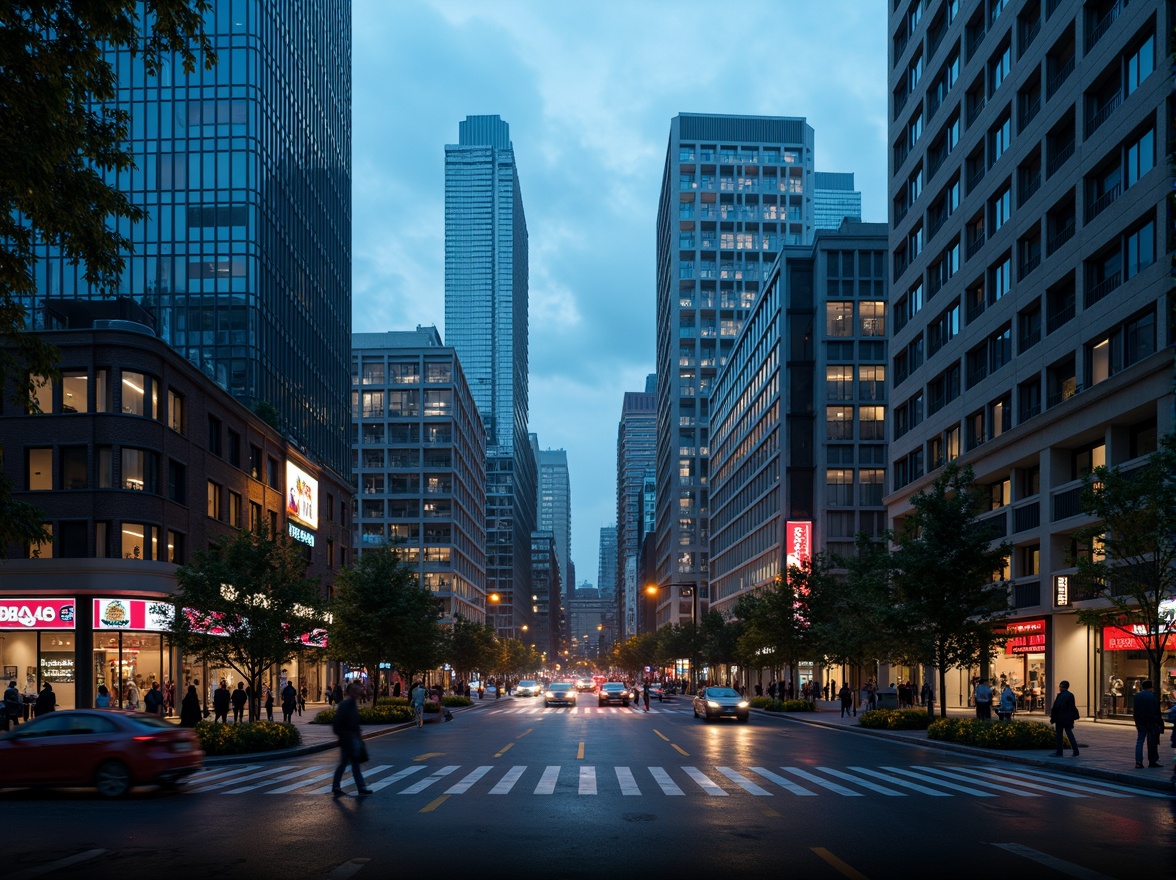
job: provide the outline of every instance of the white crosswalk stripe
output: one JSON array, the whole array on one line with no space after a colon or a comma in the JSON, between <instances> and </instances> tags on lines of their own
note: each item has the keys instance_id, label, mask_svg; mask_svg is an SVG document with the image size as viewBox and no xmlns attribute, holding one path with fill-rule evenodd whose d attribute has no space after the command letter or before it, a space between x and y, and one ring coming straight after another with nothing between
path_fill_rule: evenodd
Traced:
<instances>
[{"instance_id":1,"label":"white crosswalk stripe","mask_svg":"<svg viewBox=\"0 0 1176 880\"><path fill-rule=\"evenodd\" d=\"M708 768L694 766L602 767L587 764L557 765L472 766L413 763L406 766L376 765L364 769L365 783L375 793L391 788L397 794L411 796L434 791L451 781L444 795L521 795L626 796L693 796L814 797L912 796L998 798L1091 798L1170 797L1165 793L1030 768L996 766L925 765L864 767L782 766L777 768L716 766ZM244 765L233 769L217 769L196 774L183 789L186 793L218 795L268 794L330 795L334 765L317 764L305 767ZM349 771L344 775L343 788L354 792L354 782Z\"/></svg>"}]
</instances>

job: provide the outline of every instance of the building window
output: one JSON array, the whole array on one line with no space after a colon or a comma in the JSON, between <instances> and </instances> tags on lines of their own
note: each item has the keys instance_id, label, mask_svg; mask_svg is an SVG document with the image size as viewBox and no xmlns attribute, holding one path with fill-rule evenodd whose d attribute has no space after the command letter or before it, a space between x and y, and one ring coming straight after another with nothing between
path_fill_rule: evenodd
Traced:
<instances>
[{"instance_id":1,"label":"building window","mask_svg":"<svg viewBox=\"0 0 1176 880\"><path fill-rule=\"evenodd\" d=\"M885 440L885 423L884 418L885 406L866 406L859 407L859 424L860 439L864 441Z\"/></svg>"},{"instance_id":2,"label":"building window","mask_svg":"<svg viewBox=\"0 0 1176 880\"><path fill-rule=\"evenodd\" d=\"M49 491L53 489L52 448L28 448L27 453L27 487L29 491Z\"/></svg>"},{"instance_id":3,"label":"building window","mask_svg":"<svg viewBox=\"0 0 1176 880\"><path fill-rule=\"evenodd\" d=\"M886 367L879 365L863 365L858 367L859 382L858 387L858 396L861 401L881 401L885 399Z\"/></svg>"},{"instance_id":4,"label":"building window","mask_svg":"<svg viewBox=\"0 0 1176 880\"><path fill-rule=\"evenodd\" d=\"M228 495L229 504L228 509L228 524L236 529L241 527L242 497L239 493L229 490Z\"/></svg>"},{"instance_id":5,"label":"building window","mask_svg":"<svg viewBox=\"0 0 1176 880\"><path fill-rule=\"evenodd\" d=\"M278 462L275 458L267 457L267 482L270 487L280 489L281 485L279 475L279 467Z\"/></svg>"},{"instance_id":6,"label":"building window","mask_svg":"<svg viewBox=\"0 0 1176 880\"><path fill-rule=\"evenodd\" d=\"M222 424L220 419L212 415L208 415L208 452L219 457L222 455Z\"/></svg>"},{"instance_id":7,"label":"building window","mask_svg":"<svg viewBox=\"0 0 1176 880\"><path fill-rule=\"evenodd\" d=\"M863 301L858 305L859 321L859 335L865 337L880 337L885 336L885 303L876 301Z\"/></svg>"},{"instance_id":8,"label":"building window","mask_svg":"<svg viewBox=\"0 0 1176 880\"><path fill-rule=\"evenodd\" d=\"M827 469L827 485L826 490L828 507L849 507L853 505L853 469Z\"/></svg>"},{"instance_id":9,"label":"building window","mask_svg":"<svg viewBox=\"0 0 1176 880\"><path fill-rule=\"evenodd\" d=\"M828 302L826 306L826 336L831 337L851 337L853 333L853 302Z\"/></svg>"},{"instance_id":10,"label":"building window","mask_svg":"<svg viewBox=\"0 0 1176 880\"><path fill-rule=\"evenodd\" d=\"M169 388L167 396L168 416L167 414L168 425L171 429L179 433L183 434L185 430L185 400L184 396Z\"/></svg>"},{"instance_id":11,"label":"building window","mask_svg":"<svg viewBox=\"0 0 1176 880\"><path fill-rule=\"evenodd\" d=\"M227 433L228 446L227 447L227 457L229 462L233 467L240 468L241 460L241 435L230 429Z\"/></svg>"},{"instance_id":12,"label":"building window","mask_svg":"<svg viewBox=\"0 0 1176 880\"><path fill-rule=\"evenodd\" d=\"M260 504L251 501L249 504L249 527L252 532L257 533L261 531L263 525L262 512L262 508Z\"/></svg>"},{"instance_id":13,"label":"building window","mask_svg":"<svg viewBox=\"0 0 1176 880\"><path fill-rule=\"evenodd\" d=\"M157 526L141 523L123 522L121 534L121 555L124 559L147 560L158 559L158 536L159 530Z\"/></svg>"},{"instance_id":14,"label":"building window","mask_svg":"<svg viewBox=\"0 0 1176 880\"><path fill-rule=\"evenodd\" d=\"M157 492L156 478L156 454L150 451L124 447L121 451L121 472L122 488L153 493Z\"/></svg>"},{"instance_id":15,"label":"building window","mask_svg":"<svg viewBox=\"0 0 1176 880\"><path fill-rule=\"evenodd\" d=\"M168 460L168 499L181 504L186 503L186 466L174 460Z\"/></svg>"},{"instance_id":16,"label":"building window","mask_svg":"<svg viewBox=\"0 0 1176 880\"><path fill-rule=\"evenodd\" d=\"M169 530L167 533L167 561L174 564L180 565L184 564L186 557L184 543L185 536L181 533Z\"/></svg>"},{"instance_id":17,"label":"building window","mask_svg":"<svg viewBox=\"0 0 1176 880\"><path fill-rule=\"evenodd\" d=\"M848 401L853 399L853 366L827 366L826 371L826 387L827 399L833 401Z\"/></svg>"},{"instance_id":18,"label":"building window","mask_svg":"<svg viewBox=\"0 0 1176 880\"><path fill-rule=\"evenodd\" d=\"M71 371L62 373L62 413L84 413L89 411L88 396L88 376L86 372Z\"/></svg>"},{"instance_id":19,"label":"building window","mask_svg":"<svg viewBox=\"0 0 1176 880\"><path fill-rule=\"evenodd\" d=\"M260 481L262 478L262 450L258 447L251 444L249 452L249 473L252 478Z\"/></svg>"},{"instance_id":20,"label":"building window","mask_svg":"<svg viewBox=\"0 0 1176 880\"><path fill-rule=\"evenodd\" d=\"M154 418L156 404L154 385L150 377L142 373L136 372L123 371L121 375L121 411L125 414L144 416L150 418Z\"/></svg>"},{"instance_id":21,"label":"building window","mask_svg":"<svg viewBox=\"0 0 1176 880\"><path fill-rule=\"evenodd\" d=\"M860 469L858 473L860 488L860 494L859 503L863 506L877 507L882 505L885 480L885 471L881 469Z\"/></svg>"},{"instance_id":22,"label":"building window","mask_svg":"<svg viewBox=\"0 0 1176 880\"><path fill-rule=\"evenodd\" d=\"M63 489L72 490L88 489L88 474L87 448L83 446L60 447L61 473L61 484Z\"/></svg>"},{"instance_id":23,"label":"building window","mask_svg":"<svg viewBox=\"0 0 1176 880\"><path fill-rule=\"evenodd\" d=\"M853 406L828 406L826 410L826 435L828 440L842 440L853 439Z\"/></svg>"},{"instance_id":24,"label":"building window","mask_svg":"<svg viewBox=\"0 0 1176 880\"><path fill-rule=\"evenodd\" d=\"M222 506L222 487L210 479L207 483L207 516L214 519L220 519Z\"/></svg>"}]
</instances>

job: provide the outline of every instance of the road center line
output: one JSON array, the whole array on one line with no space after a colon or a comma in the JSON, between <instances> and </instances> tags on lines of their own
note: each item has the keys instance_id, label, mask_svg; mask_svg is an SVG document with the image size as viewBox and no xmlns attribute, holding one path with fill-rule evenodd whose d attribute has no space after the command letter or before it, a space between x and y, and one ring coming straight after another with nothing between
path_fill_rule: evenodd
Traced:
<instances>
[{"instance_id":1,"label":"road center line","mask_svg":"<svg viewBox=\"0 0 1176 880\"><path fill-rule=\"evenodd\" d=\"M669 742L669 738L656 729L653 729L653 731L656 735L664 740L664 741Z\"/></svg>"},{"instance_id":2,"label":"road center line","mask_svg":"<svg viewBox=\"0 0 1176 880\"><path fill-rule=\"evenodd\" d=\"M577 760L583 760L585 753L585 745L584 741L579 741L576 757Z\"/></svg>"},{"instance_id":3,"label":"road center line","mask_svg":"<svg viewBox=\"0 0 1176 880\"><path fill-rule=\"evenodd\" d=\"M843 875L851 880L867 880L866 876L862 874L826 849L821 847L811 847L812 851Z\"/></svg>"},{"instance_id":4,"label":"road center line","mask_svg":"<svg viewBox=\"0 0 1176 880\"><path fill-rule=\"evenodd\" d=\"M449 795L443 794L432 801L419 811L421 813L425 813L432 812L448 799Z\"/></svg>"},{"instance_id":5,"label":"road center line","mask_svg":"<svg viewBox=\"0 0 1176 880\"><path fill-rule=\"evenodd\" d=\"M495 754L495 757L502 757L515 743L509 743L501 750Z\"/></svg>"},{"instance_id":6,"label":"road center line","mask_svg":"<svg viewBox=\"0 0 1176 880\"><path fill-rule=\"evenodd\" d=\"M6 875L13 880L23 880L41 876L69 866L93 859L105 853L106 849L94 849L63 858L48 864Z\"/></svg>"},{"instance_id":7,"label":"road center line","mask_svg":"<svg viewBox=\"0 0 1176 880\"><path fill-rule=\"evenodd\" d=\"M688 753L676 744L671 743L671 747L678 751L681 755L689 757L689 753Z\"/></svg>"},{"instance_id":8,"label":"road center line","mask_svg":"<svg viewBox=\"0 0 1176 880\"><path fill-rule=\"evenodd\" d=\"M1109 880L1108 876L1078 865L1063 860L1023 845L1015 843L994 843L993 846L1042 864L1066 875L1083 880Z\"/></svg>"}]
</instances>

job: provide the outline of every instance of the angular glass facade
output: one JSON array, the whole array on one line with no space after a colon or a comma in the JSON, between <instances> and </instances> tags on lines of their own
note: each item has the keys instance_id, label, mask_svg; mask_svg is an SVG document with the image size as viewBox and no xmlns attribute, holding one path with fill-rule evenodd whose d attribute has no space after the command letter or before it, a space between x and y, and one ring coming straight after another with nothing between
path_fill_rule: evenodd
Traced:
<instances>
[{"instance_id":1,"label":"angular glass facade","mask_svg":"<svg viewBox=\"0 0 1176 880\"><path fill-rule=\"evenodd\" d=\"M146 78L141 64L126 51L111 53L119 81L118 105L130 114L130 139L138 168L119 174L116 184L148 211L147 219L124 230L134 245L116 294L132 298L154 316L158 335L249 407L264 401L278 407L284 431L307 451L342 475L348 471L347 400L351 315L351 17L349 0L324 0L295 4L269 0L224 0L207 13L206 25L219 59L215 68L186 75L176 63L167 65L158 79ZM48 244L39 251L36 300L25 304L34 316L43 298L104 298L82 280L82 267L71 265Z\"/></svg>"},{"instance_id":2,"label":"angular glass facade","mask_svg":"<svg viewBox=\"0 0 1176 880\"><path fill-rule=\"evenodd\" d=\"M471 116L459 124L459 143L445 146L445 341L457 350L487 432L487 593L499 599L487 612L501 635L514 636L531 621L530 546L536 522L537 460L528 441L528 234L508 124L497 116Z\"/></svg>"}]
</instances>

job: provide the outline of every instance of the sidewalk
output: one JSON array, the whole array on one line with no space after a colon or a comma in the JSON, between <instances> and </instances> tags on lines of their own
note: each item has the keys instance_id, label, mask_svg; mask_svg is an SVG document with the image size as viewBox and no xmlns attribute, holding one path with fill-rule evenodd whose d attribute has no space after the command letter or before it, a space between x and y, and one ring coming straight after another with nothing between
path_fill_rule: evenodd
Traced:
<instances>
[{"instance_id":1,"label":"sidewalk","mask_svg":"<svg viewBox=\"0 0 1176 880\"><path fill-rule=\"evenodd\" d=\"M854 716L841 717L839 702L817 700L817 712L771 713L756 712L821 727L843 729L861 735L872 735L907 741L946 752L973 755L987 759L1040 767L1154 789L1169 791L1176 751L1168 747L1169 731L1160 736L1160 757L1163 768L1134 769L1134 753L1136 731L1132 723L1080 719L1075 726L1074 733L1080 747L1079 757L1071 757L1067 742L1063 757L1053 758L1053 749L996 750L930 740L924 730L904 731L884 731L861 728ZM1016 714L1015 720L1048 723L1048 715L1037 712ZM973 709L949 709L948 717L975 717Z\"/></svg>"}]
</instances>

